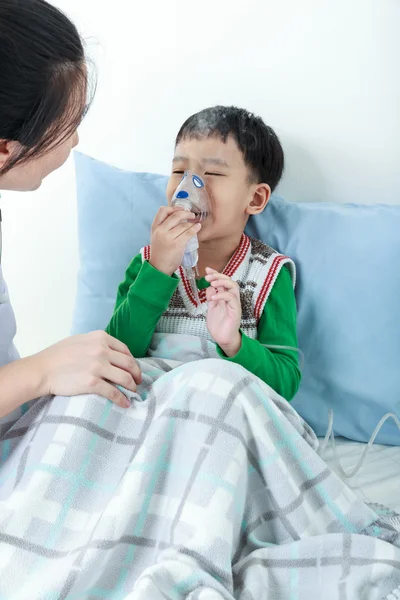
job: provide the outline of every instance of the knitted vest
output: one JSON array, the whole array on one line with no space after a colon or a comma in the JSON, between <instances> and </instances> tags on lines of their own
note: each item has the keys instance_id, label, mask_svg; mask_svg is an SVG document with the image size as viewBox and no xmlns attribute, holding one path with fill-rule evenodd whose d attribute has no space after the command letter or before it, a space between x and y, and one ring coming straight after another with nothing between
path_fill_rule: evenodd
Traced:
<instances>
[{"instance_id":1,"label":"knitted vest","mask_svg":"<svg viewBox=\"0 0 400 600\"><path fill-rule=\"evenodd\" d=\"M259 321L267 301L281 269L287 263L295 286L296 275L295 265L291 259L278 253L274 250L260 241L243 234L239 245L223 272L239 284L242 312L241 329L247 336L253 339L257 339L257 330ZM166 333L189 334L206 338L212 341L206 325L207 304L206 299L206 290L199 290L199 296L202 306L198 307L190 285L181 267L176 273L180 280L177 288L173 295L168 308L161 317L156 328L156 333ZM141 250L142 260L150 260L151 247L147 246Z\"/></svg>"}]
</instances>

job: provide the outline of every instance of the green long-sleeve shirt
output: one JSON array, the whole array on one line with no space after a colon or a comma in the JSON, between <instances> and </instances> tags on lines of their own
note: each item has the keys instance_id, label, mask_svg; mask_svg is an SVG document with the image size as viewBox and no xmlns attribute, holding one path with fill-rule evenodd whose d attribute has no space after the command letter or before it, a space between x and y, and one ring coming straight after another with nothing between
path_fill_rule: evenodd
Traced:
<instances>
[{"instance_id":1,"label":"green long-sleeve shirt","mask_svg":"<svg viewBox=\"0 0 400 600\"><path fill-rule=\"evenodd\" d=\"M292 282L288 270L284 267L281 271L271 292L258 326L258 340L251 339L242 332L242 345L238 353L229 359L217 345L217 351L221 358L241 365L268 384L287 400L291 400L297 391L301 379L297 353L293 351L266 348L261 344L297 347L296 318L296 305ZM149 347L159 319L167 308L179 282L177 275L170 277L155 269L138 254L132 261L126 272L125 280L119 287L114 313L106 330L109 334L125 343L136 358L145 357ZM203 277L197 283L199 289L208 288L209 284Z\"/></svg>"}]
</instances>

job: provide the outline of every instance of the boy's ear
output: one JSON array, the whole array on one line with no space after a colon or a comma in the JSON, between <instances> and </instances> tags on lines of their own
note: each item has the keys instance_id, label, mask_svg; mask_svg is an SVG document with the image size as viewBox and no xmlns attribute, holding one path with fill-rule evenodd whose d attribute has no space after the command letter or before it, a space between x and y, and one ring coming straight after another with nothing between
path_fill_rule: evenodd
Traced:
<instances>
[{"instance_id":1,"label":"boy's ear","mask_svg":"<svg viewBox=\"0 0 400 600\"><path fill-rule=\"evenodd\" d=\"M254 190L252 199L248 205L246 209L246 214L251 215L256 215L262 213L268 203L271 196L271 187L267 184L258 184Z\"/></svg>"}]
</instances>

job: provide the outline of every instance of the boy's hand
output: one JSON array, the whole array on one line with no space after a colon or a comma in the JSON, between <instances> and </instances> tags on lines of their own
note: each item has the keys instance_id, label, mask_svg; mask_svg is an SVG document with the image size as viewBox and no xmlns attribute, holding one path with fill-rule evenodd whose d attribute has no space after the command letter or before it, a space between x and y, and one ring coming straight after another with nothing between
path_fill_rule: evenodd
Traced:
<instances>
[{"instance_id":1,"label":"boy's hand","mask_svg":"<svg viewBox=\"0 0 400 600\"><path fill-rule=\"evenodd\" d=\"M160 207L153 223L151 233L151 251L150 264L155 268L169 276L173 274L181 264L187 242L201 230L201 224L193 224L194 214L179 207L168 207Z\"/></svg>"},{"instance_id":2,"label":"boy's hand","mask_svg":"<svg viewBox=\"0 0 400 600\"><path fill-rule=\"evenodd\" d=\"M228 357L232 357L236 355L240 349L242 342L240 330L239 332L242 313L239 289L239 285L229 277L219 273L211 268L207 268L206 280L211 283L209 288L207 288L206 295L208 303L207 326L209 332L214 340Z\"/></svg>"}]
</instances>

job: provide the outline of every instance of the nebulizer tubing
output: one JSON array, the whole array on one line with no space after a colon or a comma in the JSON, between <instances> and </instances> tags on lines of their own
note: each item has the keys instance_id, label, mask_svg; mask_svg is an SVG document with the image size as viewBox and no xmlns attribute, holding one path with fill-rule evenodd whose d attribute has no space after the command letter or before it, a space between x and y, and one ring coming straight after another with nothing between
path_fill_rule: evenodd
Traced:
<instances>
[{"instance_id":1,"label":"nebulizer tubing","mask_svg":"<svg viewBox=\"0 0 400 600\"><path fill-rule=\"evenodd\" d=\"M333 428L334 417L334 413L332 409L329 409L328 416L328 426L327 431L318 451L319 456L323 459L329 440L331 438L335 464L336 464L338 470L343 477L347 479L351 479L360 471L375 440L386 421L392 418L400 431L400 419L393 413L387 413L380 419L361 455L355 467L346 472L339 458L337 450ZM300 358L300 370L303 371L305 359L304 354L299 348L287 346L261 344L265 347L272 350L278 349L283 350L294 351L298 353Z\"/></svg>"},{"instance_id":2,"label":"nebulizer tubing","mask_svg":"<svg viewBox=\"0 0 400 600\"><path fill-rule=\"evenodd\" d=\"M305 359L303 351L300 349L301 348L282 345L278 345L260 344L270 350L284 350L296 352L299 356L300 362L300 371L303 371L304 367Z\"/></svg>"},{"instance_id":3,"label":"nebulizer tubing","mask_svg":"<svg viewBox=\"0 0 400 600\"><path fill-rule=\"evenodd\" d=\"M393 413L388 413L383 416L377 425L362 453L357 465L351 470L346 472L341 463L337 451L333 427L334 414L332 409L329 409L329 420L327 432L318 452L321 458L323 458L329 440L331 437L335 463L339 471L344 478L350 479L358 473L362 467L366 459L367 455L382 427L388 419L392 418L396 424L400 433L400 419Z\"/></svg>"},{"instance_id":4,"label":"nebulizer tubing","mask_svg":"<svg viewBox=\"0 0 400 600\"><path fill-rule=\"evenodd\" d=\"M335 464L336 464L338 470L343 477L347 479L351 479L360 471L366 460L368 453L380 431L388 419L393 419L397 426L400 433L400 419L393 413L387 413L381 418L372 434L359 459L355 467L346 472L339 458L337 450L333 428L334 418L334 413L332 409L329 409L328 414L328 426L326 434L318 450L318 454L323 459L329 440L331 439ZM300 370L303 371L305 359L304 354L299 348L283 346L262 345L270 349L279 349L292 351L296 351L300 357Z\"/></svg>"}]
</instances>

